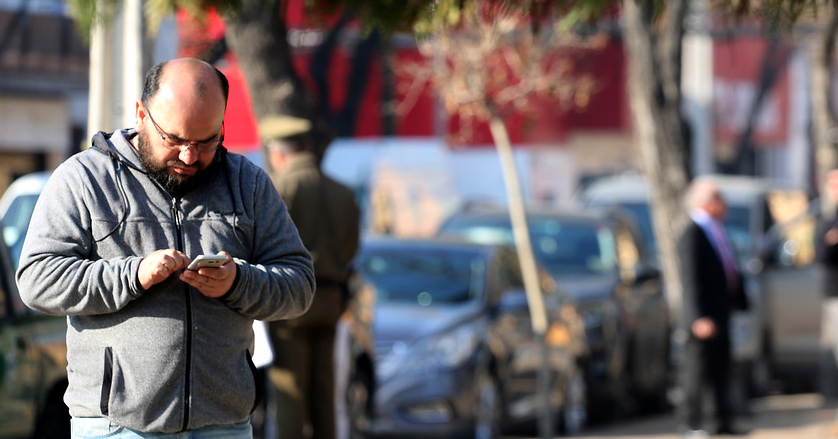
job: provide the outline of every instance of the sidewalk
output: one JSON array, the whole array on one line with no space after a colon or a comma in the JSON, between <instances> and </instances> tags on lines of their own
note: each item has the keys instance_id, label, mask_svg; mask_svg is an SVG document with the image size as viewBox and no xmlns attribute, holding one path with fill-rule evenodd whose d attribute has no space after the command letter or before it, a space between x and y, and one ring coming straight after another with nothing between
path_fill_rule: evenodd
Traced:
<instances>
[{"instance_id":1,"label":"sidewalk","mask_svg":"<svg viewBox=\"0 0 838 439\"><path fill-rule=\"evenodd\" d=\"M838 431L833 431L833 426L836 419L836 405L826 405L820 395L814 394L772 396L751 401L752 418L742 420L737 425L751 429L748 436L714 436L718 437L739 437L753 439L823 439L838 438ZM681 439L677 432L677 422L672 415L637 420L600 427L593 427L580 436L588 439L642 438L665 439Z\"/></svg>"}]
</instances>

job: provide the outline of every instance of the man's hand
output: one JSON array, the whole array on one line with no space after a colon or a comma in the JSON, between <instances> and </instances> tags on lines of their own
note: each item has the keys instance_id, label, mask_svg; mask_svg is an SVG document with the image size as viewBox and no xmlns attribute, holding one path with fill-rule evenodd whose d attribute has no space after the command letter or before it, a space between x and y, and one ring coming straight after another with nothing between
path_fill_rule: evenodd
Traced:
<instances>
[{"instance_id":1,"label":"man's hand","mask_svg":"<svg viewBox=\"0 0 838 439\"><path fill-rule=\"evenodd\" d=\"M694 321L692 325L692 331L696 338L703 340L708 340L714 338L716 335L716 327L714 322L711 318L707 317L703 317Z\"/></svg>"},{"instance_id":2,"label":"man's hand","mask_svg":"<svg viewBox=\"0 0 838 439\"><path fill-rule=\"evenodd\" d=\"M222 296L227 293L232 286L236 276L237 265L233 261L226 252L219 252L220 255L228 255L228 260L218 268L201 268L198 270L184 270L179 277L182 281L197 288L204 296L212 298L217 298ZM184 267L191 261L188 261Z\"/></svg>"},{"instance_id":3,"label":"man's hand","mask_svg":"<svg viewBox=\"0 0 838 439\"><path fill-rule=\"evenodd\" d=\"M192 261L183 253L173 249L166 249L153 252L144 258L140 263L138 271L138 279L143 289L147 290L153 286L165 280L172 274L186 267Z\"/></svg>"}]
</instances>

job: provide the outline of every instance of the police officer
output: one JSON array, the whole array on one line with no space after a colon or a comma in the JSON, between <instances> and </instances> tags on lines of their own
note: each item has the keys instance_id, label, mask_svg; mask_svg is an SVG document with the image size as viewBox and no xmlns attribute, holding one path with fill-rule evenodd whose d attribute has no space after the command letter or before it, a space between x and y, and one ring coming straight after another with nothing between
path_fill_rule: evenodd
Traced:
<instances>
[{"instance_id":1,"label":"police officer","mask_svg":"<svg viewBox=\"0 0 838 439\"><path fill-rule=\"evenodd\" d=\"M335 439L334 363L333 354L337 324L344 308L348 266L358 247L360 214L351 189L324 174L320 168L320 157L315 153L311 120L284 115L272 115L260 121L259 130L267 148L267 160L272 171L272 179L283 199L305 245L312 255L317 286L314 301L309 311L300 318L270 325L270 336L274 351L274 362L269 374L275 390L278 436L283 439Z\"/></svg>"}]
</instances>

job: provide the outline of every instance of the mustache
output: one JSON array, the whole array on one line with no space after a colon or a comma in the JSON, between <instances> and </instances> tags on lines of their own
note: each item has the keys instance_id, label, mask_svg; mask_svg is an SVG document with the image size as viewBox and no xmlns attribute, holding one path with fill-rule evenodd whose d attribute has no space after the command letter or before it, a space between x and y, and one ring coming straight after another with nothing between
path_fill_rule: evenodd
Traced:
<instances>
[{"instance_id":1,"label":"mustache","mask_svg":"<svg viewBox=\"0 0 838 439\"><path fill-rule=\"evenodd\" d=\"M186 168L195 168L199 167L197 162L190 165L185 164L184 162L178 159L174 159L166 162L165 165L168 167L174 166Z\"/></svg>"}]
</instances>

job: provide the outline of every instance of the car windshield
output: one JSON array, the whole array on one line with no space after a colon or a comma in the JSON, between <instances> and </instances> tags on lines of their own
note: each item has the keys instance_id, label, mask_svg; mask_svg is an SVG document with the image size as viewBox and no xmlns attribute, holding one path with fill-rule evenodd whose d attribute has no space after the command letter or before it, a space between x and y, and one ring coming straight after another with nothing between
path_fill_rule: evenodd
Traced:
<instances>
[{"instance_id":1,"label":"car windshield","mask_svg":"<svg viewBox=\"0 0 838 439\"><path fill-rule=\"evenodd\" d=\"M646 203L624 203L619 205L635 220L645 247L650 254L656 254L656 244L649 207Z\"/></svg>"},{"instance_id":2,"label":"car windshield","mask_svg":"<svg viewBox=\"0 0 838 439\"><path fill-rule=\"evenodd\" d=\"M532 219L530 223L530 233L535 256L553 275L558 276L568 274L596 274L611 270L615 267L616 257L613 250L615 246L610 230L593 222L577 221L563 221L548 219Z\"/></svg>"},{"instance_id":3,"label":"car windshield","mask_svg":"<svg viewBox=\"0 0 838 439\"><path fill-rule=\"evenodd\" d=\"M751 246L751 235L749 232L750 216L750 212L748 208L743 206L729 206L727 215L723 222L725 229L734 248L735 253L741 257L747 255Z\"/></svg>"},{"instance_id":4,"label":"car windshield","mask_svg":"<svg viewBox=\"0 0 838 439\"><path fill-rule=\"evenodd\" d=\"M375 248L361 250L358 258L360 270L364 275L376 288L377 301L382 303L395 302L413 303L424 306L466 302L482 298L486 274L485 261L473 251L448 249L412 248L399 248L385 249Z\"/></svg>"},{"instance_id":5,"label":"car windshield","mask_svg":"<svg viewBox=\"0 0 838 439\"><path fill-rule=\"evenodd\" d=\"M28 226L34 207L39 195L35 194L23 195L14 199L2 218L3 238L10 250L15 268L17 268L22 247Z\"/></svg>"},{"instance_id":6,"label":"car windshield","mask_svg":"<svg viewBox=\"0 0 838 439\"><path fill-rule=\"evenodd\" d=\"M596 274L615 269L616 262L615 247L612 233L608 228L594 221L588 221L568 219L540 218L531 217L528 222L531 242L535 258L554 276L570 274ZM509 220L497 218L464 218L451 218L440 231L441 234L459 235L478 242L514 244L514 239Z\"/></svg>"}]
</instances>

